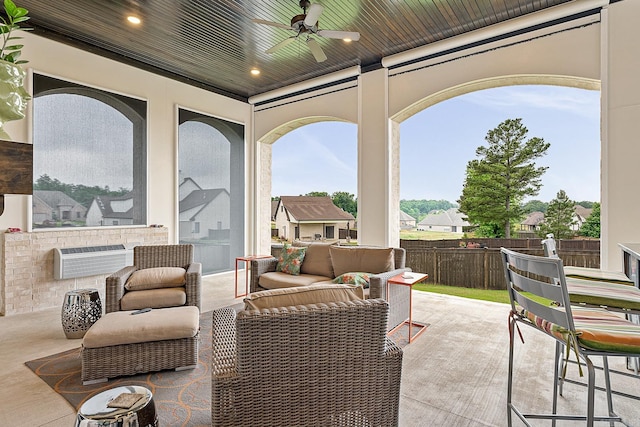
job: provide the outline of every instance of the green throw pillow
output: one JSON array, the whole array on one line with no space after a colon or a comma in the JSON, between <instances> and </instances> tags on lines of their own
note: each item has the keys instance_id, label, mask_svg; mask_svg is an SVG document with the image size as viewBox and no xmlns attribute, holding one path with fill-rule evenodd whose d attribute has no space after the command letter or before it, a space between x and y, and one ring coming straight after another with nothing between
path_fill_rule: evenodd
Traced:
<instances>
[{"instance_id":1,"label":"green throw pillow","mask_svg":"<svg viewBox=\"0 0 640 427\"><path fill-rule=\"evenodd\" d=\"M333 283L340 284L349 284L360 285L365 289L369 287L370 274L361 272L349 272L341 275L333 279Z\"/></svg>"},{"instance_id":2,"label":"green throw pillow","mask_svg":"<svg viewBox=\"0 0 640 427\"><path fill-rule=\"evenodd\" d=\"M306 253L306 247L293 247L285 243L277 262L276 271L282 272L293 275L300 275L300 268Z\"/></svg>"}]
</instances>

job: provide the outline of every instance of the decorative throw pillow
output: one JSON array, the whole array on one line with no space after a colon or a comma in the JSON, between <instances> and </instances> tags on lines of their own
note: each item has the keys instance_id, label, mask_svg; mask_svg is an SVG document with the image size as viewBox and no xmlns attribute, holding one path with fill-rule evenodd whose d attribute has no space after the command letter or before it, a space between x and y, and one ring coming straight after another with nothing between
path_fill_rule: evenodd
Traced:
<instances>
[{"instance_id":1,"label":"decorative throw pillow","mask_svg":"<svg viewBox=\"0 0 640 427\"><path fill-rule=\"evenodd\" d=\"M370 274L362 272L349 272L341 275L333 279L333 283L340 284L348 284L359 285L366 289L369 288Z\"/></svg>"},{"instance_id":2,"label":"decorative throw pillow","mask_svg":"<svg viewBox=\"0 0 640 427\"><path fill-rule=\"evenodd\" d=\"M285 244L280 254L276 267L276 271L282 272L293 275L300 275L300 268L305 256L307 247L293 247L287 244Z\"/></svg>"}]
</instances>

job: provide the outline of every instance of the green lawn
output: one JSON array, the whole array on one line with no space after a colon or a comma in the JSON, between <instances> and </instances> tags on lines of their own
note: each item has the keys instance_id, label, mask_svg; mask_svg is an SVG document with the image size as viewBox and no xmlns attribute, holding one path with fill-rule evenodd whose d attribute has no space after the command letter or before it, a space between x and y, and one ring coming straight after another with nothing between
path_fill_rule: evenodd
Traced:
<instances>
[{"instance_id":1,"label":"green lawn","mask_svg":"<svg viewBox=\"0 0 640 427\"><path fill-rule=\"evenodd\" d=\"M509 296L506 290L487 290L441 285L419 283L419 284L414 285L413 289L426 292L430 292L467 298L501 303L510 304ZM551 301L540 298L534 298L543 304L548 305Z\"/></svg>"},{"instance_id":2,"label":"green lawn","mask_svg":"<svg viewBox=\"0 0 640 427\"><path fill-rule=\"evenodd\" d=\"M432 231L401 230L400 231L400 239L411 240L431 240L454 239L459 239L463 237L463 233L440 232Z\"/></svg>"}]
</instances>

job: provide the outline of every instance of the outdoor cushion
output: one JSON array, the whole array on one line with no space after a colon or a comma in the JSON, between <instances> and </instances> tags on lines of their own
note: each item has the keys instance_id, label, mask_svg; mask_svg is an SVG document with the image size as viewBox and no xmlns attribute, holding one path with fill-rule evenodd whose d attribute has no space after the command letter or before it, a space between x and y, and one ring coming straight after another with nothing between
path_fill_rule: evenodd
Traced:
<instances>
[{"instance_id":1,"label":"outdoor cushion","mask_svg":"<svg viewBox=\"0 0 640 427\"><path fill-rule=\"evenodd\" d=\"M184 287L177 287L173 288L165 288L126 292L120 300L120 310L133 310L145 308L161 308L181 306L185 305L186 301L186 292Z\"/></svg>"},{"instance_id":2,"label":"outdoor cushion","mask_svg":"<svg viewBox=\"0 0 640 427\"><path fill-rule=\"evenodd\" d=\"M572 306L571 310L573 315L575 327L579 344L589 349L613 352L623 352L640 354L640 326L628 321L615 313L599 308L576 307ZM520 314L532 321L538 327L560 339L566 341L568 334L566 329L555 324L546 321L521 308ZM561 306L556 310L564 310Z\"/></svg>"},{"instance_id":3,"label":"outdoor cushion","mask_svg":"<svg viewBox=\"0 0 640 427\"><path fill-rule=\"evenodd\" d=\"M301 274L307 274L330 277L334 277L333 268L329 248L333 243L311 243L296 241L292 245L300 247L306 247L306 253L300 270Z\"/></svg>"},{"instance_id":4,"label":"outdoor cushion","mask_svg":"<svg viewBox=\"0 0 640 427\"><path fill-rule=\"evenodd\" d=\"M573 277L566 277L567 288L571 302L625 309L640 310L640 292L637 288L622 284L607 282L600 282L592 280L586 280Z\"/></svg>"},{"instance_id":5,"label":"outdoor cushion","mask_svg":"<svg viewBox=\"0 0 640 427\"><path fill-rule=\"evenodd\" d=\"M298 276L300 273L300 268L305 257L306 251L306 247L293 247L287 244L285 244L280 254L276 267L276 271Z\"/></svg>"},{"instance_id":6,"label":"outdoor cushion","mask_svg":"<svg viewBox=\"0 0 640 427\"><path fill-rule=\"evenodd\" d=\"M147 268L134 271L126 282L125 287L128 290L139 290L163 288L175 287L185 284L185 277L186 271L184 268L176 267L157 267L153 268Z\"/></svg>"},{"instance_id":7,"label":"outdoor cushion","mask_svg":"<svg viewBox=\"0 0 640 427\"><path fill-rule=\"evenodd\" d=\"M367 272L373 274L378 274L384 272L394 270L394 253L393 248L376 248L354 247L353 248L345 247L331 246L329 249L331 257L334 273L336 277L349 272Z\"/></svg>"},{"instance_id":8,"label":"outdoor cushion","mask_svg":"<svg viewBox=\"0 0 640 427\"><path fill-rule=\"evenodd\" d=\"M362 300L364 296L362 287L347 285L329 284L331 285L313 285L291 288L262 291L251 294L244 299L245 305L245 310L254 310L283 307L323 303L351 301L358 300Z\"/></svg>"},{"instance_id":9,"label":"outdoor cushion","mask_svg":"<svg viewBox=\"0 0 640 427\"><path fill-rule=\"evenodd\" d=\"M311 275L307 274L294 276L286 273L278 272L268 272L260 275L259 278L259 286L265 289L287 288L292 287L309 285L321 281L331 281L330 277Z\"/></svg>"},{"instance_id":10,"label":"outdoor cushion","mask_svg":"<svg viewBox=\"0 0 640 427\"><path fill-rule=\"evenodd\" d=\"M83 347L90 348L98 348L117 345L168 340L194 337L199 332L199 309L194 306L185 306L160 309L154 309L149 312L135 315L130 311L121 311L108 313L103 316L88 330L83 339Z\"/></svg>"},{"instance_id":11,"label":"outdoor cushion","mask_svg":"<svg viewBox=\"0 0 640 427\"><path fill-rule=\"evenodd\" d=\"M617 283L629 285L633 285L633 282L622 272L608 271L592 268L569 266L564 266L564 272L566 277L574 277L589 280L593 280L613 283Z\"/></svg>"},{"instance_id":12,"label":"outdoor cushion","mask_svg":"<svg viewBox=\"0 0 640 427\"><path fill-rule=\"evenodd\" d=\"M337 277L333 281L333 283L340 284L352 284L361 286L365 289L369 287L370 274L362 272L348 272L350 273L345 273Z\"/></svg>"}]
</instances>

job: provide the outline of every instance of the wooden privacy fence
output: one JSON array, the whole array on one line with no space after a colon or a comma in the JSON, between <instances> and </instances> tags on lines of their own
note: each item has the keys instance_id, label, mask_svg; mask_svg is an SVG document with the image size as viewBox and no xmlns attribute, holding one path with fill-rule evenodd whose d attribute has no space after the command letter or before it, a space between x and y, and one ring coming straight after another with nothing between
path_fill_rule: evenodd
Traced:
<instances>
[{"instance_id":1,"label":"wooden privacy fence","mask_svg":"<svg viewBox=\"0 0 640 427\"><path fill-rule=\"evenodd\" d=\"M499 247L471 249L465 248L448 248L428 247L408 241L402 240L400 245L406 249L406 265L414 271L430 274L427 282L453 286L482 289L506 290L506 284L501 260ZM600 268L600 251L588 250L566 250L557 252L565 265L595 268ZM541 245L534 249L514 246L510 247L519 252L534 255L543 256Z\"/></svg>"}]
</instances>

